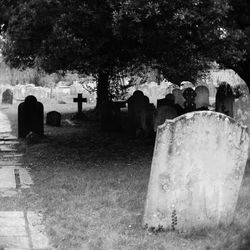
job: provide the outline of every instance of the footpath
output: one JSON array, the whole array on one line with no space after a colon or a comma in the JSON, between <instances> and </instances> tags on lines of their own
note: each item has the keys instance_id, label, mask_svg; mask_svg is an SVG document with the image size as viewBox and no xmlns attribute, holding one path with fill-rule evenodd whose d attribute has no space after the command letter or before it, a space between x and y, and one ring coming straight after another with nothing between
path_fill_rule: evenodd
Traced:
<instances>
[{"instance_id":1,"label":"footpath","mask_svg":"<svg viewBox=\"0 0 250 250\"><path fill-rule=\"evenodd\" d=\"M53 248L49 246L49 241L46 236L44 228L42 224L42 214L32 211L28 211L24 208L23 211L17 211L13 209L9 211L0 211L0 250L52 250ZM23 154L17 150L17 146L19 143L18 139L14 136L12 134L11 126L7 116L2 112L0 110L0 191L1 203L6 202L7 203L14 198L21 199L20 195L24 189L29 188L34 184L28 170L22 163Z\"/></svg>"}]
</instances>

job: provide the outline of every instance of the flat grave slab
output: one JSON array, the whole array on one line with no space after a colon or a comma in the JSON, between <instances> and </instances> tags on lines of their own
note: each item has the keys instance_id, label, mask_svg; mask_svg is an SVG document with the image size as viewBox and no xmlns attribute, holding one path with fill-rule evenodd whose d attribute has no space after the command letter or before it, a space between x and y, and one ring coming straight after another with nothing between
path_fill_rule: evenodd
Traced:
<instances>
[{"instance_id":1,"label":"flat grave slab","mask_svg":"<svg viewBox=\"0 0 250 250\"><path fill-rule=\"evenodd\" d=\"M30 211L26 212L18 211L0 211L0 249L8 250L12 249L17 250L23 249L27 250L36 249L45 250L49 250L54 249L49 246L49 240L45 234L45 230L42 224L42 216L34 212Z\"/></svg>"},{"instance_id":2,"label":"flat grave slab","mask_svg":"<svg viewBox=\"0 0 250 250\"><path fill-rule=\"evenodd\" d=\"M0 191L1 189L16 188L15 176L14 175L13 169L4 167L1 167L0 170Z\"/></svg>"},{"instance_id":3,"label":"flat grave slab","mask_svg":"<svg viewBox=\"0 0 250 250\"><path fill-rule=\"evenodd\" d=\"M0 167L0 191L5 191L5 189L14 189L18 187L19 188L29 188L30 185L33 185L33 182L30 175L27 170L27 169L15 166L10 166L6 167Z\"/></svg>"},{"instance_id":4,"label":"flat grave slab","mask_svg":"<svg viewBox=\"0 0 250 250\"><path fill-rule=\"evenodd\" d=\"M4 144L5 145L0 145L0 152L17 152L17 149L16 149L12 146Z\"/></svg>"},{"instance_id":5,"label":"flat grave slab","mask_svg":"<svg viewBox=\"0 0 250 250\"><path fill-rule=\"evenodd\" d=\"M15 160L9 160L11 161L4 160L0 160L0 167L5 166L22 166L23 164L22 163Z\"/></svg>"}]
</instances>

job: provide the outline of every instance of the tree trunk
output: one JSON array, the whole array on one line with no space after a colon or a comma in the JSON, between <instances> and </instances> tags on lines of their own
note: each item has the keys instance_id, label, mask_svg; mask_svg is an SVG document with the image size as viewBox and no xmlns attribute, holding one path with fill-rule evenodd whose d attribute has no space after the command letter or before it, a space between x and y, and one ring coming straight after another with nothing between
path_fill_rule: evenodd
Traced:
<instances>
[{"instance_id":1,"label":"tree trunk","mask_svg":"<svg viewBox=\"0 0 250 250\"><path fill-rule=\"evenodd\" d=\"M97 92L97 99L96 108L98 108L99 107L101 103L106 102L109 100L109 74L108 72L100 71L98 75Z\"/></svg>"},{"instance_id":2,"label":"tree trunk","mask_svg":"<svg viewBox=\"0 0 250 250\"><path fill-rule=\"evenodd\" d=\"M238 74L246 83L250 91L250 58L248 59L238 67L239 68L234 69Z\"/></svg>"}]
</instances>

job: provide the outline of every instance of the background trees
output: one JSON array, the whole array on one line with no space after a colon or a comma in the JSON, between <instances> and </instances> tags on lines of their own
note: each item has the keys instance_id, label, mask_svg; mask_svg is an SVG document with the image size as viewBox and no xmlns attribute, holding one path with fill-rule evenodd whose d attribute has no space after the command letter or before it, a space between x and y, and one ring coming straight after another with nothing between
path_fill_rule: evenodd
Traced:
<instances>
[{"instance_id":1,"label":"background trees","mask_svg":"<svg viewBox=\"0 0 250 250\"><path fill-rule=\"evenodd\" d=\"M208 68L211 61L218 60L228 66L232 65L236 66L245 61L245 52L240 44L246 43L245 32L237 19L238 8L245 4L247 0L242 0L239 4L235 5L227 0L178 0L174 1L166 0L151 1L141 0L128 1L108 0L60 0L56 1L44 0L12 1L8 0L0 9L4 14L2 20L2 32L4 36L3 53L6 61L10 66L19 67L35 66L50 72L61 70L75 70L80 73L93 74L98 80L97 97L98 104L109 99L109 85L110 81L140 67L142 65L158 69L167 79L178 84L183 80L194 80L198 73Z\"/></svg>"}]
</instances>

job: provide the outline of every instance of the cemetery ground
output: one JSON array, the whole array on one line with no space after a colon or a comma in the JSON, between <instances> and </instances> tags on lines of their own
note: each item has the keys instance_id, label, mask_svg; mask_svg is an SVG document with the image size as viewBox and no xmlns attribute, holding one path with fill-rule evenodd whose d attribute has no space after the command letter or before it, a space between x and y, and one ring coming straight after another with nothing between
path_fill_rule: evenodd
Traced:
<instances>
[{"instance_id":1,"label":"cemetery ground","mask_svg":"<svg viewBox=\"0 0 250 250\"><path fill-rule=\"evenodd\" d=\"M130 139L125 132L119 133L107 133L101 132L95 119L90 119L74 126L67 121L76 110L76 104L70 104L44 103L45 114L53 109L62 113L62 127L45 126L45 137L39 143L27 145L23 140L18 148L24 153L23 159L24 165L28 167L33 178L34 184L31 188L24 191L17 197L7 198L0 197L0 207L1 211L19 210L24 209L43 213L43 221L48 236L55 249L76 250L80 249L87 250L148 250L211 249L250 249L250 162L248 162L240 192L234 223L229 228L221 227L214 229L207 229L196 231L190 233L162 232L157 233L145 231L142 227L142 219L143 215L154 145L154 139ZM13 131L17 136L17 104L0 107L1 111L7 114L11 122ZM91 110L87 112L90 118L93 112Z\"/></svg>"}]
</instances>

